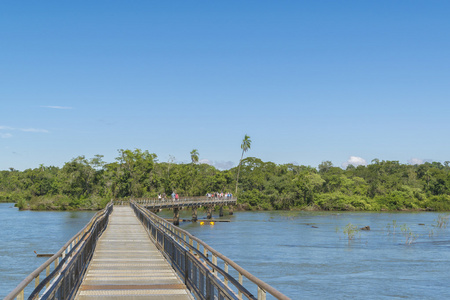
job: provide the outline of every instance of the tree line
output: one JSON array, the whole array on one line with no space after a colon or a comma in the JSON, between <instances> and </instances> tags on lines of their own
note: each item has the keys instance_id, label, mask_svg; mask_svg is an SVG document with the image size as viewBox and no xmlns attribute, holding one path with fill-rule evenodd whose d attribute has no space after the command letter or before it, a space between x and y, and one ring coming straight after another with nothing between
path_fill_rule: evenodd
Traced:
<instances>
[{"instance_id":1,"label":"tree line","mask_svg":"<svg viewBox=\"0 0 450 300\"><path fill-rule=\"evenodd\" d=\"M238 195L238 204L245 209L288 209L377 211L390 210L450 210L450 162L441 163L435 162L418 165L401 164L397 161L381 161L376 159L366 166L348 166L345 170L334 166L328 161L322 162L317 168L292 164L278 164L263 161L254 157L241 158L239 166L226 170L219 170L210 165L198 163L199 152L195 149L191 152L191 163L174 163L172 159L167 162L159 162L156 154L138 149L132 150L120 149L114 163L105 163L101 154L89 159L83 156L77 157L64 164L62 168L41 165L37 168L20 171L12 169L0 171L0 202L15 202L19 208L40 210L53 209L67 210L76 209L101 209L111 198L144 197L155 197L160 193L170 194L174 191L183 196L200 196L210 192L231 192ZM246 151L250 146L245 144L242 149Z\"/></svg>"}]
</instances>

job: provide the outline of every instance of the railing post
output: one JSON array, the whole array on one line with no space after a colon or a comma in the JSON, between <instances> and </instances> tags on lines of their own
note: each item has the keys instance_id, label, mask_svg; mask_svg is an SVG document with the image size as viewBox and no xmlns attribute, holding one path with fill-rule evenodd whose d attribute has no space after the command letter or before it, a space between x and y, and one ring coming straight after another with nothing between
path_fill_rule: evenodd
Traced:
<instances>
[{"instance_id":1,"label":"railing post","mask_svg":"<svg viewBox=\"0 0 450 300\"><path fill-rule=\"evenodd\" d=\"M214 266L217 266L217 256L213 254L212 257L212 262ZM213 274L217 276L217 270L215 267L213 270Z\"/></svg>"},{"instance_id":2,"label":"railing post","mask_svg":"<svg viewBox=\"0 0 450 300\"><path fill-rule=\"evenodd\" d=\"M185 261L184 269L185 267L184 278L185 276L184 281L184 282L187 287L188 282L190 278L189 279L188 264L188 258L187 251L184 251L184 263Z\"/></svg>"},{"instance_id":3,"label":"railing post","mask_svg":"<svg viewBox=\"0 0 450 300\"><path fill-rule=\"evenodd\" d=\"M48 265L46 269L46 277L48 277L50 273L50 265ZM46 285L46 288L48 288L50 284L50 280Z\"/></svg>"},{"instance_id":4,"label":"railing post","mask_svg":"<svg viewBox=\"0 0 450 300\"><path fill-rule=\"evenodd\" d=\"M242 284L243 286L243 277L241 273L239 271L239 280L238 280L241 286ZM239 288L238 298L241 299L242 299L242 293L240 289Z\"/></svg>"},{"instance_id":5,"label":"railing post","mask_svg":"<svg viewBox=\"0 0 450 300\"><path fill-rule=\"evenodd\" d=\"M17 299L18 300L24 300L24 290L23 290L18 294Z\"/></svg>"},{"instance_id":6,"label":"railing post","mask_svg":"<svg viewBox=\"0 0 450 300\"><path fill-rule=\"evenodd\" d=\"M266 293L263 289L258 286L258 298L256 299L261 300L266 300Z\"/></svg>"},{"instance_id":7,"label":"railing post","mask_svg":"<svg viewBox=\"0 0 450 300\"><path fill-rule=\"evenodd\" d=\"M35 288L39 285L40 279L40 275L39 273L35 279Z\"/></svg>"},{"instance_id":8,"label":"railing post","mask_svg":"<svg viewBox=\"0 0 450 300\"><path fill-rule=\"evenodd\" d=\"M224 267L224 269L225 273L229 274L228 273L228 268L229 266L227 262L225 262ZM226 276L224 278L224 282L225 286L228 286L228 280Z\"/></svg>"}]
</instances>

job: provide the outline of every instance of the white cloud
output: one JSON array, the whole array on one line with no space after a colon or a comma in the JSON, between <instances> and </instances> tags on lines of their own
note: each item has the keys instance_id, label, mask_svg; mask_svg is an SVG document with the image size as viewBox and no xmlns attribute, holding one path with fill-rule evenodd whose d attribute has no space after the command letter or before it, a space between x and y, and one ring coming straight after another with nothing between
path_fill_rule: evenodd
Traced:
<instances>
[{"instance_id":1,"label":"white cloud","mask_svg":"<svg viewBox=\"0 0 450 300\"><path fill-rule=\"evenodd\" d=\"M59 109L65 110L69 109L73 109L72 107L56 106L40 106L44 108Z\"/></svg>"},{"instance_id":2,"label":"white cloud","mask_svg":"<svg viewBox=\"0 0 450 300\"><path fill-rule=\"evenodd\" d=\"M48 133L48 130L42 129L30 128L26 128L24 129L19 129L20 131L27 132L45 133Z\"/></svg>"},{"instance_id":3,"label":"white cloud","mask_svg":"<svg viewBox=\"0 0 450 300\"><path fill-rule=\"evenodd\" d=\"M0 137L3 138L8 138L12 137L12 134L8 133L0 133Z\"/></svg>"},{"instance_id":4,"label":"white cloud","mask_svg":"<svg viewBox=\"0 0 450 300\"><path fill-rule=\"evenodd\" d=\"M232 168L234 165L235 164L231 161L215 161L213 165L217 168L221 170L226 170Z\"/></svg>"},{"instance_id":5,"label":"white cloud","mask_svg":"<svg viewBox=\"0 0 450 300\"><path fill-rule=\"evenodd\" d=\"M49 131L45 129L33 128L17 128L6 126L0 126L0 130L15 131L29 132L38 133L48 133ZM5 135L8 135L8 137L11 137L12 135L8 133L7 134L3 134L2 137Z\"/></svg>"},{"instance_id":6,"label":"white cloud","mask_svg":"<svg viewBox=\"0 0 450 300\"><path fill-rule=\"evenodd\" d=\"M356 167L360 165L367 165L367 164L366 160L360 157L352 156L350 156L348 160L342 163L342 167L345 168L346 168L350 165L352 165Z\"/></svg>"},{"instance_id":7,"label":"white cloud","mask_svg":"<svg viewBox=\"0 0 450 300\"><path fill-rule=\"evenodd\" d=\"M212 161L208 159L203 159L198 162L202 164L207 164L213 166L218 169L223 170L229 169L233 167L234 165L235 164L231 161Z\"/></svg>"},{"instance_id":8,"label":"white cloud","mask_svg":"<svg viewBox=\"0 0 450 300\"><path fill-rule=\"evenodd\" d=\"M416 158L412 158L407 161L409 163L407 164L414 165L419 165L424 163L425 161L422 159Z\"/></svg>"},{"instance_id":9,"label":"white cloud","mask_svg":"<svg viewBox=\"0 0 450 300\"><path fill-rule=\"evenodd\" d=\"M201 164L205 164L212 165L212 162L210 160L206 159L203 159L199 160L200 165Z\"/></svg>"}]
</instances>

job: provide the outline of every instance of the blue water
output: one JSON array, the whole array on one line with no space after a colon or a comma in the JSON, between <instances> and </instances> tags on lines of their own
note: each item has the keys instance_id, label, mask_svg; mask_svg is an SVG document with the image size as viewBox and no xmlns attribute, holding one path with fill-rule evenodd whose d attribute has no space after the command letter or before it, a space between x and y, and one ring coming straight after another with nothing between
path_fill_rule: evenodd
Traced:
<instances>
[{"instance_id":1,"label":"blue water","mask_svg":"<svg viewBox=\"0 0 450 300\"><path fill-rule=\"evenodd\" d=\"M239 212L223 218L232 219L232 223L217 223L213 226L184 223L181 226L236 262L253 274L293 299L441 299L450 298L449 278L450 272L450 228L440 229L434 227L439 214L430 212L416 213L334 213L300 212ZM371 226L371 231L359 231L351 241L342 231L348 223L362 227L367 225ZM404 223L418 239L408 245L400 227ZM392 228L393 219L398 224L394 235ZM190 213L185 211L184 215L187 219ZM391 230L386 228L391 222Z\"/></svg>"},{"instance_id":2,"label":"blue water","mask_svg":"<svg viewBox=\"0 0 450 300\"><path fill-rule=\"evenodd\" d=\"M255 275L293 299L443 299L450 298L448 283L450 272L450 228L440 229L433 227L439 214L430 212L416 213L339 213L295 212L237 212L232 216L225 215L223 219L231 219L230 223L217 223L213 226L187 223L180 225ZM0 204L0 297L2 298L47 258L36 258L33 249L40 253L54 253L71 237L83 227L92 216L94 212L41 212L19 211L10 204ZM359 231L352 241L342 231L349 222L360 227L369 225L372 231ZM408 246L399 228L404 223L418 238ZM394 219L397 223L396 234L386 228ZM181 217L190 218L190 212L183 209ZM170 216L170 212L162 212L161 216ZM207 214L198 213L200 218Z\"/></svg>"},{"instance_id":3,"label":"blue water","mask_svg":"<svg viewBox=\"0 0 450 300\"><path fill-rule=\"evenodd\" d=\"M38 258L34 252L41 253L55 253L72 237L87 224L95 212L50 212L20 211L10 203L0 203L0 299L3 299L10 292L28 275L48 259L48 257Z\"/></svg>"}]
</instances>

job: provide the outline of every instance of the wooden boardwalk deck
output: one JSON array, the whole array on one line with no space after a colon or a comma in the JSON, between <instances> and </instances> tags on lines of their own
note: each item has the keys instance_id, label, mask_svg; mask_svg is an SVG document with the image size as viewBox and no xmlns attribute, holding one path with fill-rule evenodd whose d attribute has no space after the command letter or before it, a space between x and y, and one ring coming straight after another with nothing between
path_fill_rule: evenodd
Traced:
<instances>
[{"instance_id":1,"label":"wooden boardwalk deck","mask_svg":"<svg viewBox=\"0 0 450 300\"><path fill-rule=\"evenodd\" d=\"M129 206L115 206L108 227L99 240L95 250L94 255L81 286L75 298L81 300L90 299L172 299L177 300L194 299L169 264L150 239L147 233Z\"/></svg>"}]
</instances>

